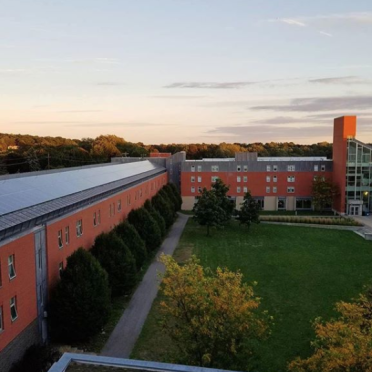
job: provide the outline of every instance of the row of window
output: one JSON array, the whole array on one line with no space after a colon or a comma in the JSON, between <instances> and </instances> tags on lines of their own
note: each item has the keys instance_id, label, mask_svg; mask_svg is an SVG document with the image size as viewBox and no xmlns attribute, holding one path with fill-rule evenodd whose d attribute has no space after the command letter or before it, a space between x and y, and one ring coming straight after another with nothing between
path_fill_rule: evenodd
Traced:
<instances>
[{"instance_id":1,"label":"row of window","mask_svg":"<svg viewBox=\"0 0 372 372\"><path fill-rule=\"evenodd\" d=\"M15 296L10 299L10 304L9 302L10 307L11 321L13 322L18 318L17 303L17 296ZM3 306L0 306L0 332L4 331L4 323L3 310Z\"/></svg>"},{"instance_id":2,"label":"row of window","mask_svg":"<svg viewBox=\"0 0 372 372\"><path fill-rule=\"evenodd\" d=\"M16 277L15 258L15 254L8 256L8 275L10 281ZM1 260L0 262L0 287L2 287L2 279L1 264Z\"/></svg>"},{"instance_id":3,"label":"row of window","mask_svg":"<svg viewBox=\"0 0 372 372\"><path fill-rule=\"evenodd\" d=\"M237 193L241 193L243 189L244 194L245 193L248 192L248 187L244 187L242 188L238 186L236 190ZM293 193L295 192L295 188L293 187L287 187L287 193ZM266 193L271 193L271 188L272 187L268 186L266 188ZM195 187L191 187L191 193L195 193L196 192L196 188ZM273 187L272 190L273 193L277 193L277 187ZM197 188L198 193L200 193L202 192L202 188L200 187Z\"/></svg>"},{"instance_id":4,"label":"row of window","mask_svg":"<svg viewBox=\"0 0 372 372\"><path fill-rule=\"evenodd\" d=\"M278 171L278 165L266 165L266 171L271 172L271 171L276 172ZM237 172L241 172L242 171L247 172L248 170L248 166L246 165L243 166L237 165ZM196 168L194 164L191 167L191 172L195 172L197 169L197 172L202 172L202 166L200 165L199 164ZM217 165L212 165L211 167L211 171L214 172L218 172L219 170L219 166ZM295 170L295 165L287 165L287 171L294 172ZM320 168L321 172L326 170L326 166L321 164ZM319 171L319 165L314 165L314 171Z\"/></svg>"}]
</instances>

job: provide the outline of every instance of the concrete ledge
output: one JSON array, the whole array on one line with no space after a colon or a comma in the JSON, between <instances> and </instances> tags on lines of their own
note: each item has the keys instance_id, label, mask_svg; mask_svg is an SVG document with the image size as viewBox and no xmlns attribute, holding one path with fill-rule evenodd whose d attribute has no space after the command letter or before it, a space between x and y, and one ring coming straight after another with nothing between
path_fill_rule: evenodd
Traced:
<instances>
[{"instance_id":1,"label":"concrete ledge","mask_svg":"<svg viewBox=\"0 0 372 372\"><path fill-rule=\"evenodd\" d=\"M366 240L372 240L372 233L364 233L364 236Z\"/></svg>"},{"instance_id":2,"label":"concrete ledge","mask_svg":"<svg viewBox=\"0 0 372 372\"><path fill-rule=\"evenodd\" d=\"M312 224L303 223L299 223L279 222L266 221L262 221L259 223L266 224L283 225L290 226L309 227L314 228L318 228L336 230L356 231L362 228L360 227L362 226L353 226L333 225ZM372 233L371 235L371 241L372 239Z\"/></svg>"}]
</instances>

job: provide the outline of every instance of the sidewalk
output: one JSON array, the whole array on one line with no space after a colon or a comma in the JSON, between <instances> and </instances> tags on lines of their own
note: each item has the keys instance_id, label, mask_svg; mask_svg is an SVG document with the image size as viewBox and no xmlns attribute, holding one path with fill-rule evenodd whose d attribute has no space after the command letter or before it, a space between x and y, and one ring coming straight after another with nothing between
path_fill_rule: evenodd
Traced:
<instances>
[{"instance_id":1,"label":"sidewalk","mask_svg":"<svg viewBox=\"0 0 372 372\"><path fill-rule=\"evenodd\" d=\"M177 219L160 248L154 260L148 269L142 281L133 295L128 307L127 307L106 344L101 351L101 355L106 356L125 358L129 358L135 344L142 329L144 323L151 308L153 302L157 295L159 282L158 279L158 272L164 272L164 265L158 262L157 259L162 253L172 255L178 243L187 221L190 216L179 214Z\"/></svg>"}]
</instances>

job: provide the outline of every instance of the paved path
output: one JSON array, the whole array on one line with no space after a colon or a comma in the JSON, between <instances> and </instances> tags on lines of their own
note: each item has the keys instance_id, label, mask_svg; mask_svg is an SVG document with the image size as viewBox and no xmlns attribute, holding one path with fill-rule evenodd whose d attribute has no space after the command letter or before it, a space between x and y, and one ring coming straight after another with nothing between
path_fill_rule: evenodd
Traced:
<instances>
[{"instance_id":1,"label":"paved path","mask_svg":"<svg viewBox=\"0 0 372 372\"><path fill-rule=\"evenodd\" d=\"M101 355L114 357L129 358L130 355L153 303L158 291L158 272L164 272L164 265L157 261L158 256L162 253L172 255L178 243L189 216L179 214L179 216L162 245L155 259L148 269L142 281L135 292L130 302L101 352Z\"/></svg>"}]
</instances>

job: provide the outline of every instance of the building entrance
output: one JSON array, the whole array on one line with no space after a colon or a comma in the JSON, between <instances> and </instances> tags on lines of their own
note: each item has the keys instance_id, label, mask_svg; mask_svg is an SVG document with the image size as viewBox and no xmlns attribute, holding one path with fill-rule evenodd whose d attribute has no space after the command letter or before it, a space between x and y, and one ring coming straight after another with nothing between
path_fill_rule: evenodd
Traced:
<instances>
[{"instance_id":1,"label":"building entrance","mask_svg":"<svg viewBox=\"0 0 372 372\"><path fill-rule=\"evenodd\" d=\"M349 215L356 216L360 215L360 210L361 206L357 205L349 205Z\"/></svg>"}]
</instances>

